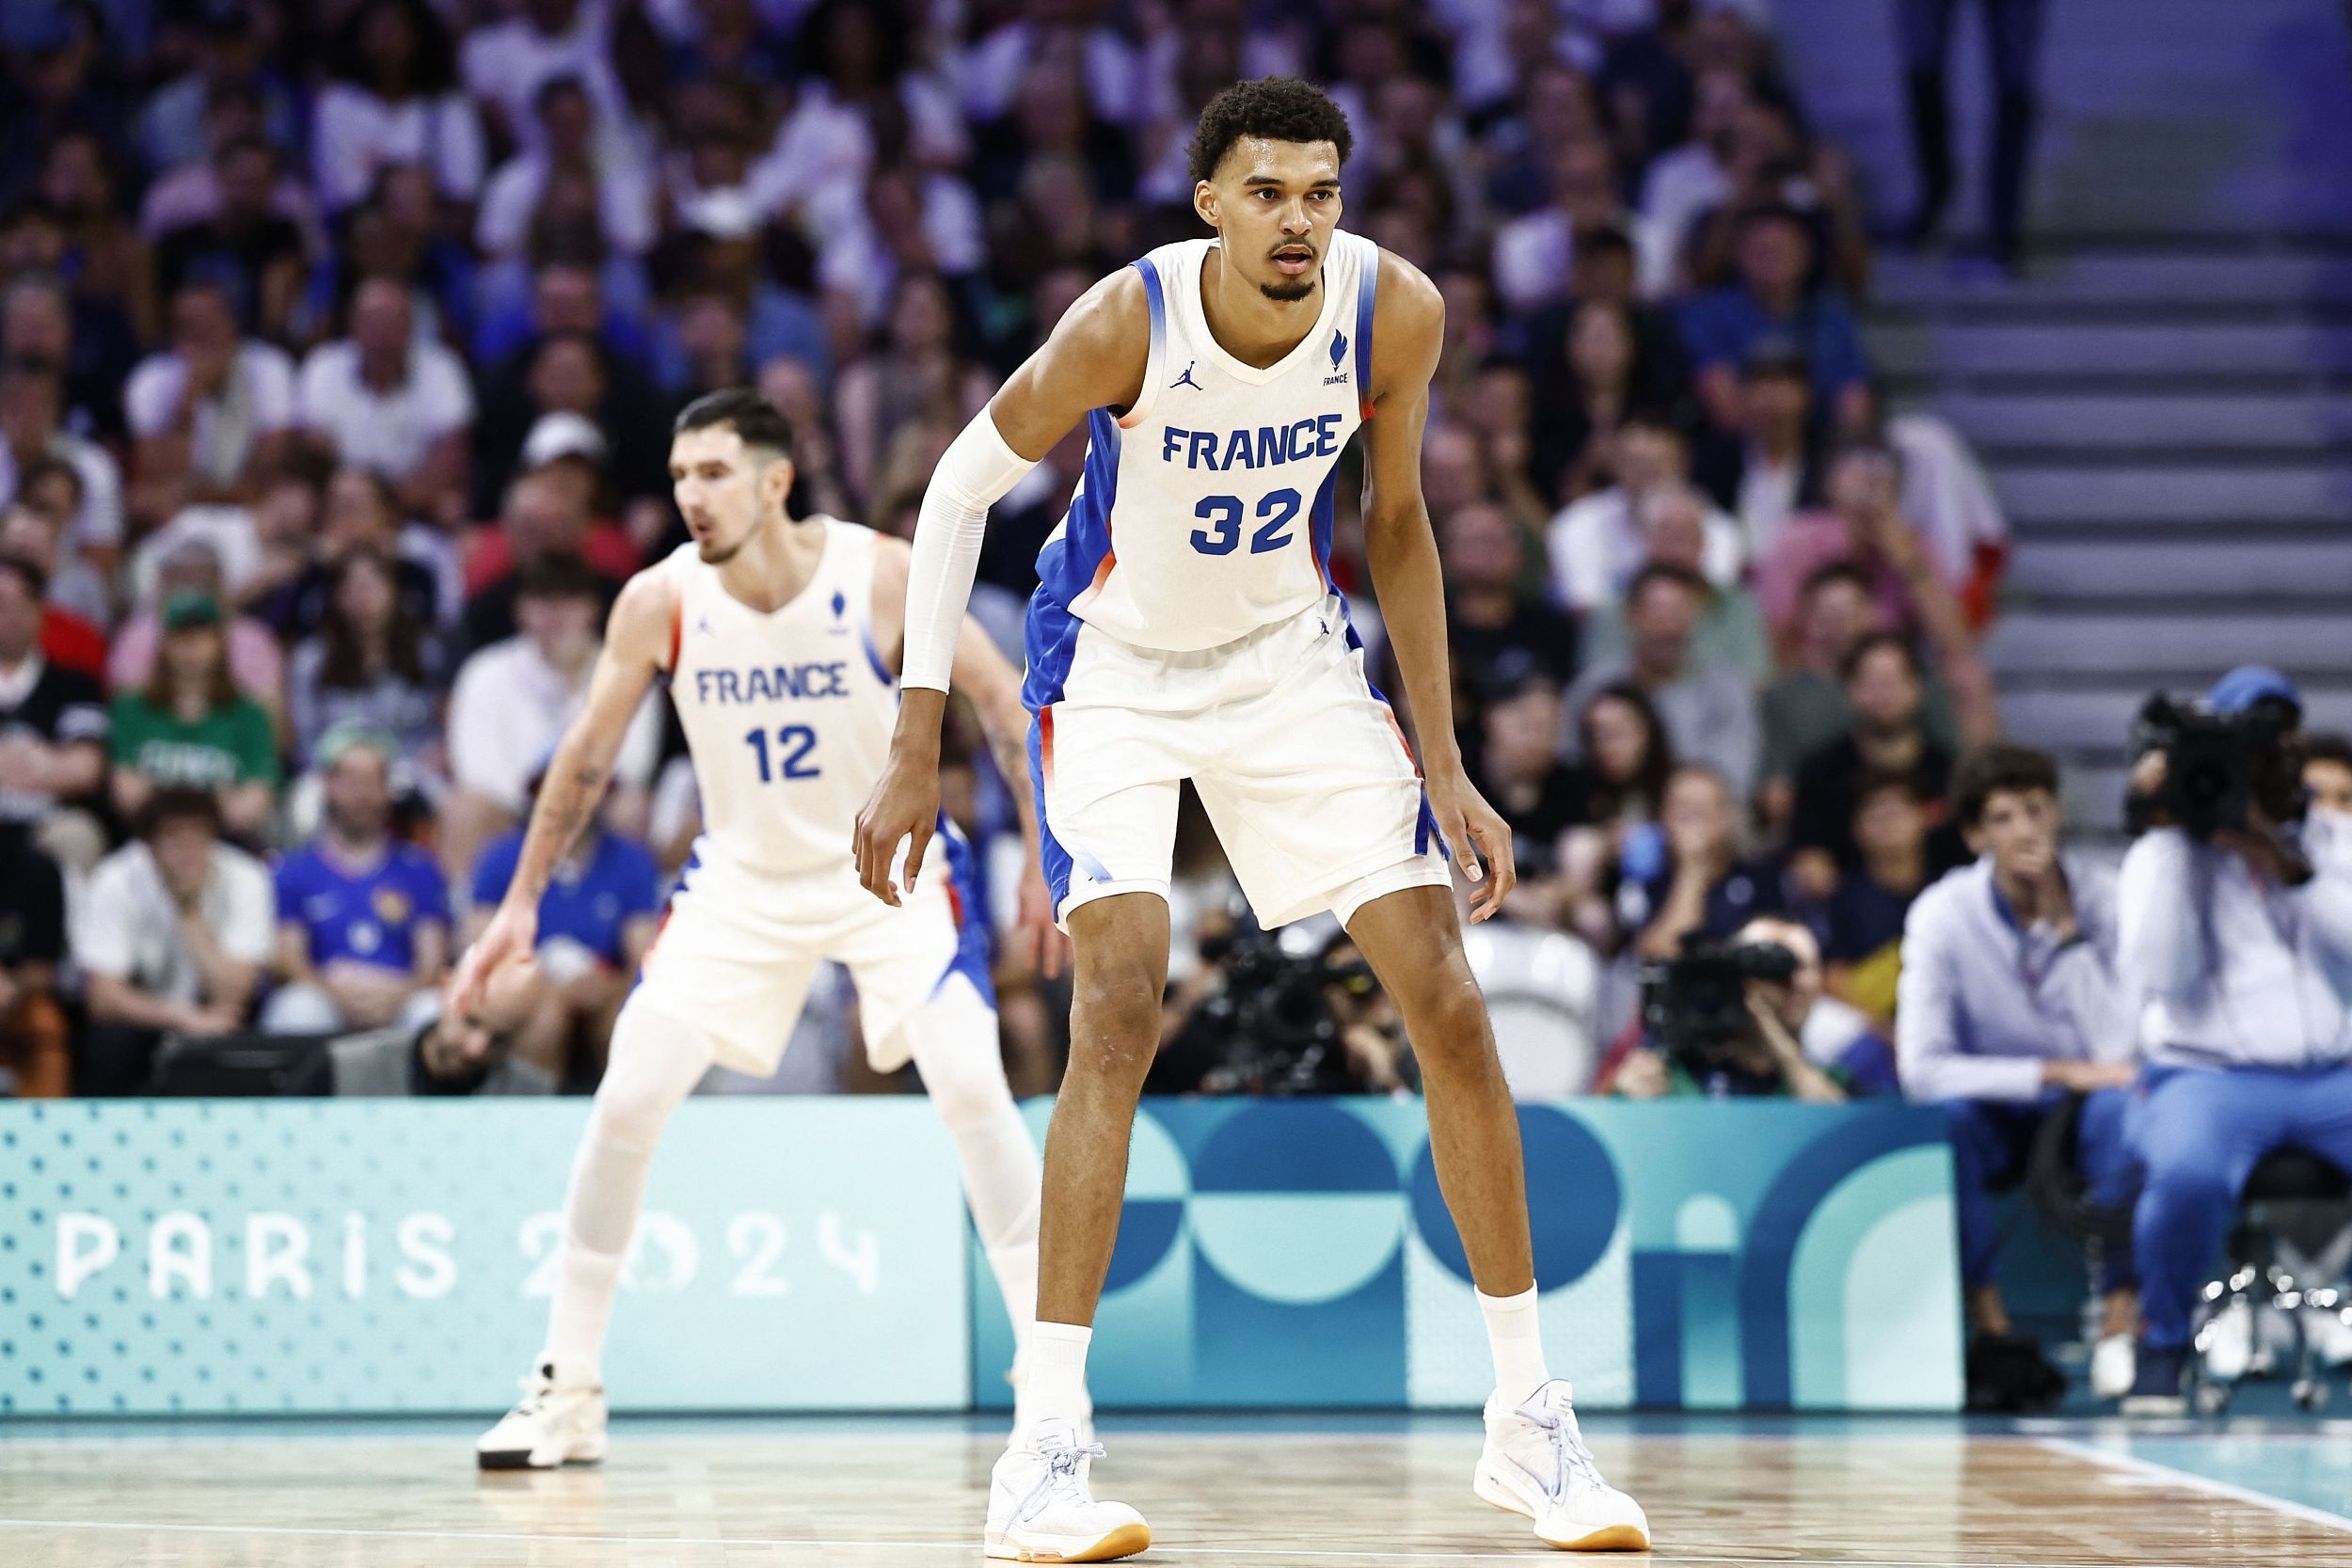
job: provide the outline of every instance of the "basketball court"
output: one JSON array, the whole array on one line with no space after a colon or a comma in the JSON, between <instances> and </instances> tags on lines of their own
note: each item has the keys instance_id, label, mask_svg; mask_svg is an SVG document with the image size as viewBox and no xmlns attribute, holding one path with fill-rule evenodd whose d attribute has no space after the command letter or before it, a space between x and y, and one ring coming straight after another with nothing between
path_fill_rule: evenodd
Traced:
<instances>
[{"instance_id":1,"label":"basketball court","mask_svg":"<svg viewBox=\"0 0 2352 1568\"><path fill-rule=\"evenodd\" d=\"M112 1426L21 1422L0 1443L0 1562L53 1568L224 1568L246 1564L463 1568L712 1568L777 1563L892 1568L982 1560L977 1542L988 1472L1004 1441L999 1426L961 1418L789 1420L622 1419L608 1465L549 1473L475 1473L472 1421L230 1422ZM2341 1567L2352 1561L2352 1422L2235 1420L2226 1428L2051 1421L1982 1426L1946 1419L1601 1417L1586 1424L1598 1463L1648 1509L1661 1563L1846 1565L1850 1568ZM1299 1564L1318 1568L1560 1560L1527 1540L1524 1523L1478 1505L1467 1483L1478 1439L1466 1417L1109 1418L1100 1492L1138 1505L1159 1534L1139 1563Z\"/></svg>"}]
</instances>

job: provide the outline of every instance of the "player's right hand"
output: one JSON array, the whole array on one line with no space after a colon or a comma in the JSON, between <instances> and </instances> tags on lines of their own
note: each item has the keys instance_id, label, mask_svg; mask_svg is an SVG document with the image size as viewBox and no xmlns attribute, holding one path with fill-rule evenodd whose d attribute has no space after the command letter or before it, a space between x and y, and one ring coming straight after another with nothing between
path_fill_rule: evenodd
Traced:
<instances>
[{"instance_id":1,"label":"player's right hand","mask_svg":"<svg viewBox=\"0 0 2352 1568\"><path fill-rule=\"evenodd\" d=\"M462 957L450 983L445 1011L469 1020L483 1005L491 976L508 960L532 956L535 946L537 910L535 901L528 903L503 899L485 928Z\"/></svg>"},{"instance_id":2,"label":"player's right hand","mask_svg":"<svg viewBox=\"0 0 2352 1568\"><path fill-rule=\"evenodd\" d=\"M899 843L910 842L903 878L903 890L912 892L938 820L940 790L936 754L927 757L908 756L895 741L885 768L857 817L852 842L859 880L868 892L894 908L901 905L900 889L892 883L891 869Z\"/></svg>"}]
</instances>

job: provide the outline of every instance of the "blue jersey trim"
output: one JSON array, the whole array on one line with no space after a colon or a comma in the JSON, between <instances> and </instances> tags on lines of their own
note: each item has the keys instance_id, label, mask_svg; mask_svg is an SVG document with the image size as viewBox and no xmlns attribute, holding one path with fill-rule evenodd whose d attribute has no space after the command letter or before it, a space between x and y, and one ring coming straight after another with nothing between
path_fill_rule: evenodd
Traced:
<instances>
[{"instance_id":1,"label":"blue jersey trim","mask_svg":"<svg viewBox=\"0 0 2352 1568\"><path fill-rule=\"evenodd\" d=\"M896 687L897 679L885 663L873 639L870 622L860 625L860 638L864 653L874 674L886 687Z\"/></svg>"},{"instance_id":2,"label":"blue jersey trim","mask_svg":"<svg viewBox=\"0 0 2352 1568\"><path fill-rule=\"evenodd\" d=\"M1047 813L1041 749L1041 722L1033 717L1025 744L1039 831L1041 869L1047 883L1054 911L1057 916L1063 902L1067 898L1073 866L1072 856L1054 833ZM1055 677L1056 692L1058 696L1059 676ZM1034 607L1031 619L1034 626L1036 612Z\"/></svg>"},{"instance_id":3,"label":"blue jersey trim","mask_svg":"<svg viewBox=\"0 0 2352 1568\"><path fill-rule=\"evenodd\" d=\"M1155 367L1164 361L1167 337L1165 296L1162 282L1152 262L1147 256L1130 263L1140 274L1146 292L1150 327L1149 340L1149 364ZM1150 389L1148 386L1142 395L1148 395Z\"/></svg>"},{"instance_id":4,"label":"blue jersey trim","mask_svg":"<svg viewBox=\"0 0 2352 1568\"><path fill-rule=\"evenodd\" d=\"M977 853L971 843L943 812L937 819L936 837L943 847L961 910L957 952L931 987L930 996L935 998L954 975L961 974L969 980L984 1004L993 1008L996 1003L990 960L990 933L978 880Z\"/></svg>"},{"instance_id":5,"label":"blue jersey trim","mask_svg":"<svg viewBox=\"0 0 2352 1568\"><path fill-rule=\"evenodd\" d=\"M1363 418L1370 419L1372 411L1372 354L1375 308L1380 256L1376 248L1359 273L1355 351L1355 380Z\"/></svg>"}]
</instances>

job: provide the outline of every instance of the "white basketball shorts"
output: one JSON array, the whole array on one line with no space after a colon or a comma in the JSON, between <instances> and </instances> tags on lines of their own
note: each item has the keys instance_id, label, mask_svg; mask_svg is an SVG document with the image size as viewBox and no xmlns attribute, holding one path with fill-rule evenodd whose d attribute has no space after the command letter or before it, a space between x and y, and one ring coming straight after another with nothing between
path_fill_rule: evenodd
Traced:
<instances>
[{"instance_id":1,"label":"white basketball shorts","mask_svg":"<svg viewBox=\"0 0 2352 1568\"><path fill-rule=\"evenodd\" d=\"M1269 928L1331 909L1343 924L1369 899L1409 886L1450 886L1449 854L1428 812L1420 775L1390 705L1372 685L1336 594L1304 612L1213 649L1181 654L1136 647L1083 623L1040 626L1053 606L1032 607L1029 692L1051 700L1034 702L1029 751L1049 886L1065 929L1070 911L1097 898L1137 890L1168 895L1181 781L1191 779L1260 925ZM1040 669L1041 658L1067 669Z\"/></svg>"},{"instance_id":2,"label":"white basketball shorts","mask_svg":"<svg viewBox=\"0 0 2352 1568\"><path fill-rule=\"evenodd\" d=\"M667 908L631 1002L712 1037L721 1064L761 1076L773 1071L795 1027L818 965L830 959L847 967L856 990L867 1057L877 1071L896 1071L912 1058L908 1028L919 1010L961 976L993 1008L982 910L970 891L971 849L960 834L942 832L935 838L916 888L894 910L863 888L846 857L839 873L788 879L757 876L699 846Z\"/></svg>"}]
</instances>

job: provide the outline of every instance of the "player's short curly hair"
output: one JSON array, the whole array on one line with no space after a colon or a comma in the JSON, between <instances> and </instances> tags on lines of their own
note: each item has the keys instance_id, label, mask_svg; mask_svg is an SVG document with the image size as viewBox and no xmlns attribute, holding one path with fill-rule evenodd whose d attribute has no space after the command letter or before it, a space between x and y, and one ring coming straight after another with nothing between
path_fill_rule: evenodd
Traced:
<instances>
[{"instance_id":1,"label":"player's short curly hair","mask_svg":"<svg viewBox=\"0 0 2352 1568\"><path fill-rule=\"evenodd\" d=\"M1352 150L1352 135L1344 111L1321 88L1295 77L1271 76L1237 83L1217 94L1203 109L1187 150L1190 174L1196 182L1209 180L1232 144L1245 137L1301 143L1327 141L1333 144L1343 166Z\"/></svg>"}]
</instances>

